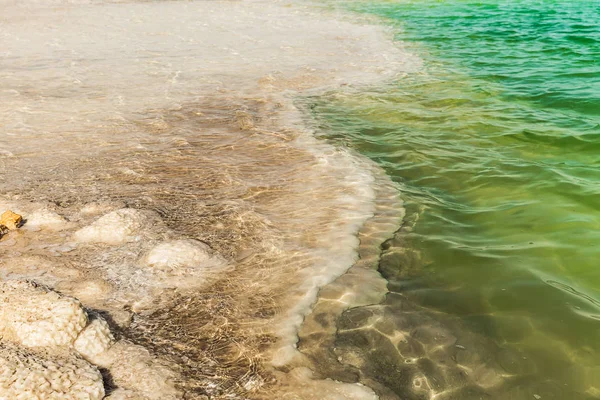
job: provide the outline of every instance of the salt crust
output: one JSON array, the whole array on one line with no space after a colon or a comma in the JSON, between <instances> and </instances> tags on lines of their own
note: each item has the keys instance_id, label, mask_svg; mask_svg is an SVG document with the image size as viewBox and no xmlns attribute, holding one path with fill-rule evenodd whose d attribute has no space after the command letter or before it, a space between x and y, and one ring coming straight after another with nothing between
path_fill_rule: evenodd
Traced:
<instances>
[{"instance_id":1,"label":"salt crust","mask_svg":"<svg viewBox=\"0 0 600 400\"><path fill-rule=\"evenodd\" d=\"M26 347L58 347L71 345L87 323L87 316L79 301L69 297L63 296L32 283L23 281L8 281L0 283L0 334L3 340L8 340Z\"/></svg>"},{"instance_id":2,"label":"salt crust","mask_svg":"<svg viewBox=\"0 0 600 400\"><path fill-rule=\"evenodd\" d=\"M107 351L111 347L114 342L114 340L109 327L105 320L101 318L97 318L92 321L79 335L74 344L74 348L87 360L97 365L97 359L99 355Z\"/></svg>"},{"instance_id":3,"label":"salt crust","mask_svg":"<svg viewBox=\"0 0 600 400\"><path fill-rule=\"evenodd\" d=\"M160 218L153 212L125 208L111 212L101 217L90 225L75 232L73 237L75 241L83 243L103 243L115 245L139 241L145 236L152 236L152 228L157 225L161 224Z\"/></svg>"},{"instance_id":4,"label":"salt crust","mask_svg":"<svg viewBox=\"0 0 600 400\"><path fill-rule=\"evenodd\" d=\"M102 377L93 364L109 369L115 383L125 389L114 394L112 399L173 400L180 398L181 394L173 385L175 374L167 367L162 365L144 348L125 341L115 343L107 323L99 316L89 317L78 300L60 294L31 282L11 280L0 283L0 400L17 399L85 399L90 400L103 398L104 392Z\"/></svg>"},{"instance_id":5,"label":"salt crust","mask_svg":"<svg viewBox=\"0 0 600 400\"><path fill-rule=\"evenodd\" d=\"M55 212L48 209L44 208L35 211L27 215L27 224L25 225L28 229L33 228L44 228L52 230L62 230L67 226L68 222L65 218Z\"/></svg>"},{"instance_id":6,"label":"salt crust","mask_svg":"<svg viewBox=\"0 0 600 400\"><path fill-rule=\"evenodd\" d=\"M72 354L66 357L59 357L46 354L42 355L27 351L10 344L4 344L0 345L0 400L32 400L36 399L53 400L91 400L102 399L105 393L102 377L97 368Z\"/></svg>"},{"instance_id":7,"label":"salt crust","mask_svg":"<svg viewBox=\"0 0 600 400\"><path fill-rule=\"evenodd\" d=\"M165 400L176 400L181 398L181 392L174 387L175 373L166 366L160 364L154 356L144 347L124 341L118 341L106 352L99 354L95 360L99 366L109 369L116 385L129 390L120 396L130 396L137 395L132 399ZM128 399L130 397L119 397Z\"/></svg>"},{"instance_id":8,"label":"salt crust","mask_svg":"<svg viewBox=\"0 0 600 400\"><path fill-rule=\"evenodd\" d=\"M153 281L165 287L174 287L185 288L202 286L208 278L228 268L227 261L219 255L213 252L211 248L202 242L194 240L176 240L161 243L151 249L141 261L143 265L151 268L151 272L153 276Z\"/></svg>"},{"instance_id":9,"label":"salt crust","mask_svg":"<svg viewBox=\"0 0 600 400\"><path fill-rule=\"evenodd\" d=\"M99 203L91 203L87 204L81 208L80 213L81 215L86 216L95 215L103 213L109 212L117 208L122 208L124 204L116 204L108 202L101 202Z\"/></svg>"},{"instance_id":10,"label":"salt crust","mask_svg":"<svg viewBox=\"0 0 600 400\"><path fill-rule=\"evenodd\" d=\"M177 241L166 242L159 244L150 251L145 258L145 261L148 265L157 269L168 270L177 270L179 274L186 273L185 268L201 268L205 269L222 268L227 262L220 256L213 253L209 246L199 241L189 240L175 240Z\"/></svg>"}]
</instances>

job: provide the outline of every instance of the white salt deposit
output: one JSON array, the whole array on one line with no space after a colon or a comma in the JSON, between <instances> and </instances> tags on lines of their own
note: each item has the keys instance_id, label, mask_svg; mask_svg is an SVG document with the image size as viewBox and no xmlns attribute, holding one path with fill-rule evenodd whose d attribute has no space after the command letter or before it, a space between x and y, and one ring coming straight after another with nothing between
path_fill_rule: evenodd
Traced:
<instances>
[{"instance_id":1,"label":"white salt deposit","mask_svg":"<svg viewBox=\"0 0 600 400\"><path fill-rule=\"evenodd\" d=\"M75 350L87 360L97 365L97 357L108 350L113 345L114 340L109 327L105 320L100 317L98 317L90 322L75 340L74 345Z\"/></svg>"},{"instance_id":2,"label":"white salt deposit","mask_svg":"<svg viewBox=\"0 0 600 400\"><path fill-rule=\"evenodd\" d=\"M85 216L92 215L107 213L114 210L123 208L123 204L117 204L113 202L95 202L87 204L80 209L80 214Z\"/></svg>"},{"instance_id":3,"label":"white salt deposit","mask_svg":"<svg viewBox=\"0 0 600 400\"><path fill-rule=\"evenodd\" d=\"M7 388L10 396L5 399L31 399L35 398L62 399L94 399L103 397L102 377L89 362L108 369L115 383L126 390L115 396L126 399L171 400L178 399L180 394L173 384L175 373L167 366L162 364L143 347L122 341L116 343L105 320L95 315L88 325L88 316L79 301L30 282L18 281L0 282L0 388ZM37 353L31 353L16 346L31 347ZM77 356L70 349L80 354L87 362ZM4 399L1 390L0 400Z\"/></svg>"},{"instance_id":4,"label":"white salt deposit","mask_svg":"<svg viewBox=\"0 0 600 400\"><path fill-rule=\"evenodd\" d=\"M175 373L168 367L162 364L150 353L143 347L124 341L119 341L113 345L105 352L98 354L95 360L99 366L109 369L115 383L120 387L129 390L125 392L149 400L175 400L181 398L181 392L174 387Z\"/></svg>"},{"instance_id":5,"label":"white salt deposit","mask_svg":"<svg viewBox=\"0 0 600 400\"><path fill-rule=\"evenodd\" d=\"M327 156L320 154L321 162L327 163L331 174L337 174L341 178L339 182L344 189L335 194L332 204L337 204L338 224L331 224L325 227L313 244L316 255L313 264L298 273L302 280L294 292L295 304L289 310L278 326L277 332L281 339L272 357L272 364L278 368L290 363L299 355L296 344L298 340L298 331L305 317L310 311L317 298L320 289L333 281L348 270L357 259L356 249L360 243L356 236L362 224L373 215L375 194L372 189L374 178L370 171L372 167L370 163L356 159L346 152L336 152ZM313 146L316 152L322 147L316 142ZM352 175L346 175L348 171L352 171ZM329 162L335 160L334 165Z\"/></svg>"},{"instance_id":6,"label":"white salt deposit","mask_svg":"<svg viewBox=\"0 0 600 400\"><path fill-rule=\"evenodd\" d=\"M75 356L57 357L40 354L32 353L8 344L0 344L0 400L30 400L37 399L60 400L98 400L103 398L105 393L102 376L96 368L85 361Z\"/></svg>"},{"instance_id":7,"label":"white salt deposit","mask_svg":"<svg viewBox=\"0 0 600 400\"><path fill-rule=\"evenodd\" d=\"M145 237L153 236L152 232L155 227L161 223L159 218L156 214L149 211L143 211L125 208L107 214L103 216L90 225L81 229L76 232L73 237L77 242L86 243L102 243L115 245L138 241Z\"/></svg>"},{"instance_id":8,"label":"white salt deposit","mask_svg":"<svg viewBox=\"0 0 600 400\"><path fill-rule=\"evenodd\" d=\"M43 229L58 230L64 229L67 225L67 220L63 217L57 213L53 211L46 208L42 208L31 213L27 214L27 222L25 226L28 229L34 229L39 228Z\"/></svg>"},{"instance_id":9,"label":"white salt deposit","mask_svg":"<svg viewBox=\"0 0 600 400\"><path fill-rule=\"evenodd\" d=\"M151 268L152 273L155 275L154 280L158 283L164 286L178 287L182 288L187 287L199 287L203 285L206 280L227 269L227 261L222 257L211 250L209 246L201 242L193 240L176 240L162 243L156 246L143 258L142 263Z\"/></svg>"},{"instance_id":10,"label":"white salt deposit","mask_svg":"<svg viewBox=\"0 0 600 400\"><path fill-rule=\"evenodd\" d=\"M13 281L0 282L0 334L3 340L9 340L26 347L53 347L70 346L87 323L87 316L79 301L59 294L29 282Z\"/></svg>"},{"instance_id":11,"label":"white salt deposit","mask_svg":"<svg viewBox=\"0 0 600 400\"><path fill-rule=\"evenodd\" d=\"M153 248L147 255L144 260L146 264L156 269L169 270L176 270L185 271L187 268L212 270L221 268L227 263L220 255L216 254L205 244L201 242L192 240L175 240L177 241L165 242L160 244Z\"/></svg>"}]
</instances>

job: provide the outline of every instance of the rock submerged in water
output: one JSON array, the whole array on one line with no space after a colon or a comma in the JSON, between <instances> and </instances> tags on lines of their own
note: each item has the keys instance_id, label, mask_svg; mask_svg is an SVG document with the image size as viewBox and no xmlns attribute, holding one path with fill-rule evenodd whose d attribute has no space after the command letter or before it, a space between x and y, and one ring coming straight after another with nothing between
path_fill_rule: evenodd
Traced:
<instances>
[{"instance_id":1,"label":"rock submerged in water","mask_svg":"<svg viewBox=\"0 0 600 400\"><path fill-rule=\"evenodd\" d=\"M230 268L227 261L221 256L213 251L208 245L196 240L174 240L161 243L150 250L141 260L141 264L150 268L156 283L166 287L189 288L197 288L205 285L207 281Z\"/></svg>"}]
</instances>

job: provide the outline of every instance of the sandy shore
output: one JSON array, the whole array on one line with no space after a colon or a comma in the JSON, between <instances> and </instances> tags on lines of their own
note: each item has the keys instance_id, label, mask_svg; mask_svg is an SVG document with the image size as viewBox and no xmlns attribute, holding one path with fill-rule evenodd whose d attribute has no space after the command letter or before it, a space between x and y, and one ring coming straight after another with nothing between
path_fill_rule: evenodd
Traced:
<instances>
[{"instance_id":1,"label":"sandy shore","mask_svg":"<svg viewBox=\"0 0 600 400\"><path fill-rule=\"evenodd\" d=\"M25 2L3 2L1 49L5 66L0 77L0 167L2 171L0 210L10 209L24 216L26 223L0 240L4 324L0 326L0 362L9 373L0 376L0 384L10 395L43 395L64 399L198 399L207 398L364 399L378 398L371 389L352 382L341 383L311 372L313 360L297 351L298 332L321 290L356 264L360 244L361 259L343 284L329 288L327 306L321 301L319 310L330 318L351 305L377 302L386 285L373 269L379 243L399 227L403 213L396 189L372 163L314 138L292 102L300 95L386 80L419 67L418 60L394 46L385 31L345 15L329 15L295 3L254 1L137 2ZM312 323L304 332L327 335L332 326Z\"/></svg>"}]
</instances>

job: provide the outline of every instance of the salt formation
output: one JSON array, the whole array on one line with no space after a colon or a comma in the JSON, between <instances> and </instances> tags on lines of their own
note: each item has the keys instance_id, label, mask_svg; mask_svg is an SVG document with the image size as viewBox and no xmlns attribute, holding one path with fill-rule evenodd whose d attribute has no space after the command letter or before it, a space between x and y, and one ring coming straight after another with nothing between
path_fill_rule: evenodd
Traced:
<instances>
[{"instance_id":1,"label":"salt formation","mask_svg":"<svg viewBox=\"0 0 600 400\"><path fill-rule=\"evenodd\" d=\"M9 280L0 283L0 389L0 399L31 399L35 398L54 399L101 399L104 395L102 376L96 368L69 350L88 322L88 317L78 300L57 293L30 282ZM82 342L81 349L83 353L90 353L98 346L94 343Z\"/></svg>"},{"instance_id":2,"label":"salt formation","mask_svg":"<svg viewBox=\"0 0 600 400\"><path fill-rule=\"evenodd\" d=\"M96 243L103 243L115 245L138 241L142 239L143 235L147 235L151 236L151 230L155 225L160 224L160 220L157 215L149 211L143 211L125 208L117 210L103 216L97 220L91 225L78 230L74 235L74 239L79 242Z\"/></svg>"},{"instance_id":3,"label":"salt formation","mask_svg":"<svg viewBox=\"0 0 600 400\"><path fill-rule=\"evenodd\" d=\"M168 367L162 365L143 347L122 341L116 343L105 320L98 316L89 316L78 300L58 293L31 282L11 280L0 283L0 400L41 398L48 399L101 399L104 395L102 376L94 365L109 369L115 383L125 389L112 399L177 399L180 395L173 383L175 375Z\"/></svg>"},{"instance_id":4,"label":"salt formation","mask_svg":"<svg viewBox=\"0 0 600 400\"><path fill-rule=\"evenodd\" d=\"M145 261L148 265L157 269L190 268L196 267L209 268L221 268L226 262L222 257L212 254L212 250L205 244L199 241L187 240L177 240L174 241L162 243L152 249L146 257Z\"/></svg>"},{"instance_id":5,"label":"salt formation","mask_svg":"<svg viewBox=\"0 0 600 400\"><path fill-rule=\"evenodd\" d=\"M176 240L162 243L153 248L143 259L143 263L151 268L158 278L164 284L169 284L179 287L192 285L198 286L204 282L210 276L227 268L227 261L219 255L213 253L209 246L199 241L191 240ZM194 279L190 279L193 275Z\"/></svg>"},{"instance_id":6,"label":"salt formation","mask_svg":"<svg viewBox=\"0 0 600 400\"><path fill-rule=\"evenodd\" d=\"M105 393L102 376L96 368L83 360L73 355L66 357L51 356L46 354L41 355L26 351L15 346L7 344L0 344L0 400L31 399L66 400L93 400L102 399Z\"/></svg>"},{"instance_id":7,"label":"salt formation","mask_svg":"<svg viewBox=\"0 0 600 400\"><path fill-rule=\"evenodd\" d=\"M98 318L90 323L79 335L74 344L74 348L87 360L97 365L97 359L99 355L107 351L112 345L114 341L108 325L104 319Z\"/></svg>"},{"instance_id":8,"label":"salt formation","mask_svg":"<svg viewBox=\"0 0 600 400\"><path fill-rule=\"evenodd\" d=\"M8 340L26 347L53 347L68 346L72 343L87 324L87 316L80 303L76 300L38 286L32 283L19 281L7 281L0 284L0 335L4 341Z\"/></svg>"},{"instance_id":9,"label":"salt formation","mask_svg":"<svg viewBox=\"0 0 600 400\"><path fill-rule=\"evenodd\" d=\"M122 203L98 202L95 202L84 205L79 212L81 215L88 216L95 215L112 211L118 209L123 208L124 205Z\"/></svg>"},{"instance_id":10,"label":"salt formation","mask_svg":"<svg viewBox=\"0 0 600 400\"><path fill-rule=\"evenodd\" d=\"M115 398L121 399L176 400L181 398L181 393L174 385L175 373L167 366L161 364L146 348L124 341L120 341L111 346L109 350L98 355L95 360L99 366L109 369L115 384L125 390Z\"/></svg>"},{"instance_id":11,"label":"salt formation","mask_svg":"<svg viewBox=\"0 0 600 400\"><path fill-rule=\"evenodd\" d=\"M67 223L67 220L55 212L45 208L43 209L37 210L27 215L27 222L26 227L29 229L43 228L53 230L59 230L64 229Z\"/></svg>"}]
</instances>

